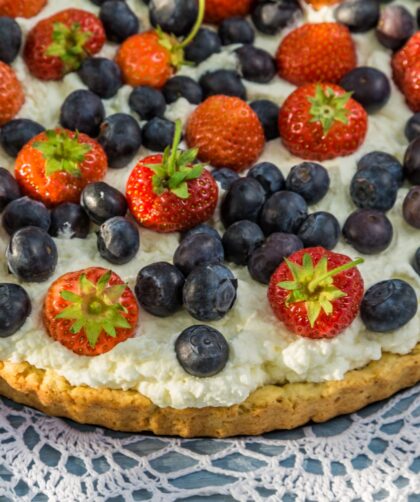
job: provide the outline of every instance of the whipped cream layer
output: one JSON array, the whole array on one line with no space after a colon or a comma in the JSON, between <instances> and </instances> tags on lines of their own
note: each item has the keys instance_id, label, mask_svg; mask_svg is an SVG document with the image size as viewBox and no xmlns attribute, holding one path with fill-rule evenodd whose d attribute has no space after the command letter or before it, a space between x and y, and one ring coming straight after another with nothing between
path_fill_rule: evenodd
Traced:
<instances>
[{"instance_id":1,"label":"whipped cream layer","mask_svg":"<svg viewBox=\"0 0 420 502\"><path fill-rule=\"evenodd\" d=\"M171 261L179 240L179 234L162 235L140 228L141 248L136 258L124 266L112 265L102 259L97 250L95 232L86 239L55 239L59 254L58 266L53 277L47 283L22 283L31 298L33 310L23 327L13 336L0 340L0 360L27 361L39 368L56 371L74 385L138 390L159 406L186 407L227 406L244 401L253 390L265 384L292 382L339 380L351 369L362 367L371 361L379 359L384 351L402 354L409 353L420 339L420 311L403 329L387 334L378 334L367 331L359 318L344 332L333 340L310 340L293 335L274 317L267 299L267 287L252 280L246 268L230 266L239 280L238 297L235 306L224 319L210 324L223 333L230 344L230 358L224 370L214 377L200 379L186 374L175 358L174 343L181 330L198 323L184 310L166 319L154 317L141 309L139 326L135 337L117 345L112 351L97 357L78 356L47 335L41 317L43 299L52 281L65 273L93 266L111 268L133 287L140 268L157 261ZM404 134L405 122L411 114L400 93L393 84L391 100L379 113L370 116L367 138L362 147L352 156L339 158L323 163L331 175L331 187L326 197L309 211L325 210L334 213L342 226L346 218L355 208L349 194L350 181L356 170L356 162L362 155L373 150L389 152L402 160L407 144ZM420 232L409 226L402 217L402 203L409 187L399 190L397 204L388 214L394 228L394 238L389 248L379 255L367 256L360 268L367 288L381 280L393 278L405 279L420 295L420 278L409 264L420 242ZM34 79L27 71L20 56L13 65L24 87L27 100L18 117L32 118L48 128L57 126L61 103L69 93L84 86L76 73L69 74L61 82L44 82ZM390 76L390 52L381 47L372 32L355 36L359 65L368 65L380 69ZM268 98L281 105L295 87L276 77L270 84L262 85L244 81L249 100ZM238 62L230 46L195 68L185 67L178 73L197 77L209 70L221 68L237 68ZM18 21L25 33L40 19L68 7L82 8L97 13L99 8L87 0L49 0L48 5L37 18ZM290 155L277 138L267 144L261 159L275 162L286 176L290 168L302 160ZM132 88L124 86L113 99L103 101L108 115L117 112L130 113L128 98ZM194 107L183 98L167 108L166 117L173 120L180 117L184 123ZM126 181L136 160L122 170L109 170L105 181L124 192ZM326 8L316 12L308 7L298 23L332 20L332 9ZM257 34L256 44L274 54L282 36L270 37ZM147 9L139 0L127 0L130 6L141 19L143 29L148 26ZM0 282L19 282L8 271L3 257L0 267ZM358 252L341 240L335 250L355 258ZM13 160L0 149L0 164L13 172ZM9 238L1 227L0 232L0 255L4 257ZM107 43L100 54L112 58L118 46ZM400 1L413 12L415 8L415 1ZM222 232L222 226L217 213L212 223ZM142 147L135 160L148 155L148 151Z\"/></svg>"}]
</instances>

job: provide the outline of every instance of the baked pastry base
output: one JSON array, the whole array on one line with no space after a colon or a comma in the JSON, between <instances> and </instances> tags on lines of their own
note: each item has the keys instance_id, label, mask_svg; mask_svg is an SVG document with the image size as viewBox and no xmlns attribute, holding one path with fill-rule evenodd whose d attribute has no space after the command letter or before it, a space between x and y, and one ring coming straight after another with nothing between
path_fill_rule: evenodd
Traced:
<instances>
[{"instance_id":1,"label":"baked pastry base","mask_svg":"<svg viewBox=\"0 0 420 502\"><path fill-rule=\"evenodd\" d=\"M71 386L67 380L53 371L38 369L28 363L0 362L0 394L20 403L34 407L49 415L69 418L77 422L98 425L120 431L134 432L149 431L159 435L174 435L187 438L208 436L220 438L239 435L257 435L277 429L292 429L310 421L323 422L339 415L354 412L371 403L387 398L401 389L415 385L420 379L420 343L410 354L402 356L387 353L378 361L372 362L364 368L348 372L343 380L320 383L296 383L281 385L267 385L256 390L241 404L225 407L190 408L186 409L159 408L147 398L136 391L127 391L96 388L85 386Z\"/></svg>"}]
</instances>

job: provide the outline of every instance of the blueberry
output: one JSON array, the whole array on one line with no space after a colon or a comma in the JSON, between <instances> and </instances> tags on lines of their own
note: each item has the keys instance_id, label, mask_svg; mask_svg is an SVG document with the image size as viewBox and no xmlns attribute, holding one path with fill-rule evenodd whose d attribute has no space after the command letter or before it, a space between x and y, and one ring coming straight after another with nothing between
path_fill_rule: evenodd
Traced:
<instances>
[{"instance_id":1,"label":"blueberry","mask_svg":"<svg viewBox=\"0 0 420 502\"><path fill-rule=\"evenodd\" d=\"M334 14L336 21L347 26L352 32L357 33L365 32L375 28L378 22L380 13L379 4L377 0L345 0L335 10Z\"/></svg>"},{"instance_id":2,"label":"blueberry","mask_svg":"<svg viewBox=\"0 0 420 502\"><path fill-rule=\"evenodd\" d=\"M198 4L197 0L151 0L149 3L149 16L152 26L157 27L159 26L164 32L172 34L176 36L185 36L189 34L198 16Z\"/></svg>"},{"instance_id":3,"label":"blueberry","mask_svg":"<svg viewBox=\"0 0 420 502\"><path fill-rule=\"evenodd\" d=\"M400 162L393 156L387 153L378 151L374 151L364 155L358 162L357 166L359 170L370 168L374 170L378 168L382 168L388 171L393 177L397 181L398 185L402 185L404 179L404 175L403 168Z\"/></svg>"},{"instance_id":4,"label":"blueberry","mask_svg":"<svg viewBox=\"0 0 420 502\"><path fill-rule=\"evenodd\" d=\"M14 119L7 123L1 128L0 139L1 145L8 154L13 157L16 157L24 145L35 136L44 131L44 127L30 119Z\"/></svg>"},{"instance_id":5,"label":"blueberry","mask_svg":"<svg viewBox=\"0 0 420 502\"><path fill-rule=\"evenodd\" d=\"M57 265L58 255L56 246L53 240L46 231L38 227L28 226L17 231L12 236L6 252L7 263L10 270L19 280L26 282L43 282L50 278L53 274Z\"/></svg>"},{"instance_id":6,"label":"blueberry","mask_svg":"<svg viewBox=\"0 0 420 502\"><path fill-rule=\"evenodd\" d=\"M405 135L408 141L410 142L420 136L420 112L417 112L407 121L405 129Z\"/></svg>"},{"instance_id":7,"label":"blueberry","mask_svg":"<svg viewBox=\"0 0 420 502\"><path fill-rule=\"evenodd\" d=\"M221 240L221 238L219 234L216 229L207 224L200 224L195 227L187 231L181 235L181 241L193 235L199 234L203 234L203 233L211 236L217 239Z\"/></svg>"},{"instance_id":8,"label":"blueberry","mask_svg":"<svg viewBox=\"0 0 420 502\"><path fill-rule=\"evenodd\" d=\"M175 132L175 126L174 122L159 117L155 117L146 124L143 129L143 143L146 148L153 151L163 152L167 146L172 144Z\"/></svg>"},{"instance_id":9,"label":"blueberry","mask_svg":"<svg viewBox=\"0 0 420 502\"><path fill-rule=\"evenodd\" d=\"M382 71L369 67L357 67L346 74L341 80L339 85L349 92L353 92L352 97L364 107L368 113L374 113L381 109L389 100L391 93L391 86L388 78Z\"/></svg>"},{"instance_id":10,"label":"blueberry","mask_svg":"<svg viewBox=\"0 0 420 502\"><path fill-rule=\"evenodd\" d=\"M266 51L252 45L244 45L236 50L235 52L239 60L241 76L246 80L258 83L269 83L276 75L277 71L275 62L272 56Z\"/></svg>"},{"instance_id":11,"label":"blueberry","mask_svg":"<svg viewBox=\"0 0 420 502\"><path fill-rule=\"evenodd\" d=\"M123 194L113 187L104 182L95 182L87 185L83 190L81 196L81 204L91 221L99 225L116 216L125 216L127 212L127 203Z\"/></svg>"},{"instance_id":12,"label":"blueberry","mask_svg":"<svg viewBox=\"0 0 420 502\"><path fill-rule=\"evenodd\" d=\"M172 315L182 307L182 294L184 283L184 277L180 271L173 265L165 262L157 262L141 269L137 277L135 292L140 305L148 312L158 317L166 317Z\"/></svg>"},{"instance_id":13,"label":"blueberry","mask_svg":"<svg viewBox=\"0 0 420 502\"><path fill-rule=\"evenodd\" d=\"M224 257L224 249L220 237L215 237L206 233L190 234L190 235L182 240L174 254L173 261L174 265L186 276L196 267L200 265L223 263Z\"/></svg>"},{"instance_id":14,"label":"blueberry","mask_svg":"<svg viewBox=\"0 0 420 502\"><path fill-rule=\"evenodd\" d=\"M420 229L420 186L415 186L411 188L406 197L403 204L403 215L405 220L412 226L416 228Z\"/></svg>"},{"instance_id":15,"label":"blueberry","mask_svg":"<svg viewBox=\"0 0 420 502\"><path fill-rule=\"evenodd\" d=\"M404 172L407 179L412 183L416 185L420 185L420 137L418 137L409 144L404 157Z\"/></svg>"},{"instance_id":16,"label":"blueberry","mask_svg":"<svg viewBox=\"0 0 420 502\"><path fill-rule=\"evenodd\" d=\"M21 47L22 35L21 29L16 21L10 17L3 16L5 17L0 17L0 60L7 64L11 64L17 56Z\"/></svg>"},{"instance_id":17,"label":"blueberry","mask_svg":"<svg viewBox=\"0 0 420 502\"><path fill-rule=\"evenodd\" d=\"M369 255L379 253L387 249L391 242L393 237L393 228L391 223L384 213L373 209L359 209L352 213L347 219L343 228L343 234L346 241L361 253Z\"/></svg>"},{"instance_id":18,"label":"blueberry","mask_svg":"<svg viewBox=\"0 0 420 502\"><path fill-rule=\"evenodd\" d=\"M233 182L230 188L225 195L221 204L221 219L223 224L226 228L236 221L247 220L257 222L261 210L265 201L265 192L260 183L254 179L246 177Z\"/></svg>"},{"instance_id":19,"label":"blueberry","mask_svg":"<svg viewBox=\"0 0 420 502\"><path fill-rule=\"evenodd\" d=\"M237 280L228 268L219 264L210 264L196 267L186 279L183 291L183 298L184 306L191 316L200 321L214 321L223 318L232 307L236 300Z\"/></svg>"},{"instance_id":20,"label":"blueberry","mask_svg":"<svg viewBox=\"0 0 420 502\"><path fill-rule=\"evenodd\" d=\"M301 240L305 247L315 247L319 246L331 250L337 245L341 231L339 222L333 214L321 211L309 215L300 227L297 235Z\"/></svg>"},{"instance_id":21,"label":"blueberry","mask_svg":"<svg viewBox=\"0 0 420 502\"><path fill-rule=\"evenodd\" d=\"M320 164L312 162L304 162L293 167L290 171L286 180L286 186L287 190L294 192L303 197L308 204L315 204L321 200L328 192L330 185L330 177L328 171Z\"/></svg>"},{"instance_id":22,"label":"blueberry","mask_svg":"<svg viewBox=\"0 0 420 502\"><path fill-rule=\"evenodd\" d=\"M379 332L387 332L397 330L409 322L417 313L418 303L416 292L407 282L397 279L381 281L367 290L362 301L360 311L362 320L368 330Z\"/></svg>"},{"instance_id":23,"label":"blueberry","mask_svg":"<svg viewBox=\"0 0 420 502\"><path fill-rule=\"evenodd\" d=\"M234 263L238 265L246 265L252 253L263 244L265 238L263 233L259 226L255 223L247 220L243 220L234 223L227 229L223 236L223 245L225 252L226 260Z\"/></svg>"},{"instance_id":24,"label":"blueberry","mask_svg":"<svg viewBox=\"0 0 420 502\"><path fill-rule=\"evenodd\" d=\"M285 188L285 180L283 175L277 166L270 162L262 162L255 165L248 171L247 177L255 179L259 182L265 191L266 195L268 196Z\"/></svg>"},{"instance_id":25,"label":"blueberry","mask_svg":"<svg viewBox=\"0 0 420 502\"><path fill-rule=\"evenodd\" d=\"M236 96L246 101L246 90L244 84L243 84L239 74L235 71L223 69L205 73L200 79L199 83L203 91L203 97L207 98L214 95Z\"/></svg>"},{"instance_id":26,"label":"blueberry","mask_svg":"<svg viewBox=\"0 0 420 502\"><path fill-rule=\"evenodd\" d=\"M368 167L358 170L351 181L350 190L351 197L354 203L360 208L376 209L382 211L387 211L393 207L396 201L398 189L398 183L389 171L381 167L377 166L375 167Z\"/></svg>"},{"instance_id":27,"label":"blueberry","mask_svg":"<svg viewBox=\"0 0 420 502\"><path fill-rule=\"evenodd\" d=\"M12 201L21 197L21 193L19 185L15 179L10 173L9 171L4 168L0 167L0 212L2 212L7 205Z\"/></svg>"},{"instance_id":28,"label":"blueberry","mask_svg":"<svg viewBox=\"0 0 420 502\"><path fill-rule=\"evenodd\" d=\"M49 229L51 221L50 213L49 211L42 202L36 201L26 196L14 200L8 204L3 213L2 222L3 226L9 235L11 235L19 229L30 226L41 228L46 231Z\"/></svg>"},{"instance_id":29,"label":"blueberry","mask_svg":"<svg viewBox=\"0 0 420 502\"><path fill-rule=\"evenodd\" d=\"M113 264L120 265L126 264L134 258L139 250L140 242L137 226L132 222L125 218L120 216L116 216L108 220L100 226L97 236L97 246L101 257Z\"/></svg>"},{"instance_id":30,"label":"blueberry","mask_svg":"<svg viewBox=\"0 0 420 502\"><path fill-rule=\"evenodd\" d=\"M201 28L193 40L185 49L185 59L196 64L199 64L215 53L219 53L221 49L221 42L217 33L209 29Z\"/></svg>"},{"instance_id":31,"label":"blueberry","mask_svg":"<svg viewBox=\"0 0 420 502\"><path fill-rule=\"evenodd\" d=\"M101 6L99 17L104 27L107 39L113 42L121 43L130 36L138 33L140 25L137 17L127 4L123 1L117 0L106 0Z\"/></svg>"},{"instance_id":32,"label":"blueberry","mask_svg":"<svg viewBox=\"0 0 420 502\"><path fill-rule=\"evenodd\" d=\"M218 182L223 190L227 190L231 187L232 183L240 178L240 176L237 172L232 170L228 168L222 168L218 169L213 169L212 174L213 178Z\"/></svg>"},{"instance_id":33,"label":"blueberry","mask_svg":"<svg viewBox=\"0 0 420 502\"><path fill-rule=\"evenodd\" d=\"M260 100L257 100L250 103L251 107L257 115L263 127L266 140L269 141L279 137L278 116L279 116L280 108L277 104L269 100L264 99Z\"/></svg>"},{"instance_id":34,"label":"blueberry","mask_svg":"<svg viewBox=\"0 0 420 502\"><path fill-rule=\"evenodd\" d=\"M100 127L100 132L97 140L104 149L108 159L108 163L109 167L118 169L124 167L130 163L141 146L142 142L142 136L141 129L137 121L130 115L123 113L116 113L106 118Z\"/></svg>"},{"instance_id":35,"label":"blueberry","mask_svg":"<svg viewBox=\"0 0 420 502\"><path fill-rule=\"evenodd\" d=\"M398 5L389 5L382 10L376 31L376 35L380 43L387 48L395 51L402 47L415 31L415 22L414 18L408 10L404 6Z\"/></svg>"},{"instance_id":36,"label":"blueberry","mask_svg":"<svg viewBox=\"0 0 420 502\"><path fill-rule=\"evenodd\" d=\"M218 31L221 41L223 45L238 44L252 44L254 40L255 36L254 30L250 23L245 18L238 16L225 19L220 23Z\"/></svg>"},{"instance_id":37,"label":"blueberry","mask_svg":"<svg viewBox=\"0 0 420 502\"><path fill-rule=\"evenodd\" d=\"M78 131L86 134L92 137L96 137L99 133L99 128L105 117L105 110L101 100L96 94L88 90L76 90L67 96L61 108L60 117L60 123L63 127L74 131Z\"/></svg>"},{"instance_id":38,"label":"blueberry","mask_svg":"<svg viewBox=\"0 0 420 502\"><path fill-rule=\"evenodd\" d=\"M268 284L273 273L283 261L287 257L299 250L303 248L303 243L296 235L283 233L274 233L268 237L264 244L253 252L248 262L248 269L250 274L253 279L263 284Z\"/></svg>"},{"instance_id":39,"label":"blueberry","mask_svg":"<svg viewBox=\"0 0 420 502\"><path fill-rule=\"evenodd\" d=\"M51 212L51 224L48 233L54 237L63 238L86 238L89 232L90 221L88 216L82 207L78 204L67 202L69 203L63 203L55 207Z\"/></svg>"},{"instance_id":40,"label":"blueberry","mask_svg":"<svg viewBox=\"0 0 420 502\"><path fill-rule=\"evenodd\" d=\"M284 190L275 193L265 203L261 212L260 219L260 226L266 235L276 232L289 233L296 233L301 225L308 215L308 208L306 202L303 197L296 193Z\"/></svg>"},{"instance_id":41,"label":"blueberry","mask_svg":"<svg viewBox=\"0 0 420 502\"><path fill-rule=\"evenodd\" d=\"M166 107L165 99L161 91L147 86L141 86L133 89L129 97L129 107L138 114L140 119L148 121L156 117L163 117Z\"/></svg>"},{"instance_id":42,"label":"blueberry","mask_svg":"<svg viewBox=\"0 0 420 502\"><path fill-rule=\"evenodd\" d=\"M257 2L252 13L252 19L255 26L261 32L270 35L274 35L280 32L284 28L293 22L299 15L301 11L298 3L294 0L270 0Z\"/></svg>"},{"instance_id":43,"label":"blueberry","mask_svg":"<svg viewBox=\"0 0 420 502\"><path fill-rule=\"evenodd\" d=\"M414 256L413 265L414 268L418 275L419 274L420 276L420 247L419 247L416 252Z\"/></svg>"},{"instance_id":44,"label":"blueberry","mask_svg":"<svg viewBox=\"0 0 420 502\"><path fill-rule=\"evenodd\" d=\"M186 372L196 377L211 377L221 372L224 368L229 358L229 346L226 340L220 332L211 327L203 325L195 325L186 329L180 334L175 343L175 351L179 363Z\"/></svg>"},{"instance_id":45,"label":"blueberry","mask_svg":"<svg viewBox=\"0 0 420 502\"><path fill-rule=\"evenodd\" d=\"M109 59L101 57L91 57L84 60L78 72L79 75L83 83L93 92L103 99L107 99L115 96L122 85L123 85L121 71L118 65L113 61Z\"/></svg>"},{"instance_id":46,"label":"blueberry","mask_svg":"<svg viewBox=\"0 0 420 502\"><path fill-rule=\"evenodd\" d=\"M16 284L2 283L0 286L0 338L5 338L10 336L17 332L24 324L31 311L31 301L26 291L20 286Z\"/></svg>"},{"instance_id":47,"label":"blueberry","mask_svg":"<svg viewBox=\"0 0 420 502\"><path fill-rule=\"evenodd\" d=\"M175 76L167 81L162 91L166 101L166 103L170 104L182 97L193 104L197 104L201 103L203 96L202 90L199 84L191 78L186 76Z\"/></svg>"}]
</instances>

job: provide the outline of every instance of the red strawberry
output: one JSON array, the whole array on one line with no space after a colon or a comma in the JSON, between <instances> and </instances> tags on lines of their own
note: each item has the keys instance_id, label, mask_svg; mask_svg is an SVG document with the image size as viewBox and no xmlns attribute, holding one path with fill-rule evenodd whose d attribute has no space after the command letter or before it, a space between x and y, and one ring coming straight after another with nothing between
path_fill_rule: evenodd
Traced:
<instances>
[{"instance_id":1,"label":"red strawberry","mask_svg":"<svg viewBox=\"0 0 420 502\"><path fill-rule=\"evenodd\" d=\"M172 148L167 148L164 154L158 154L143 159L135 166L127 182L126 195L130 210L138 223L146 227L159 232L166 232L185 231L209 219L214 213L218 198L218 190L216 182L210 173L199 164L193 164L197 154L197 150L178 151L181 134L181 124L178 120Z\"/></svg>"},{"instance_id":2,"label":"red strawberry","mask_svg":"<svg viewBox=\"0 0 420 502\"><path fill-rule=\"evenodd\" d=\"M2 125L9 121L16 115L23 105L25 98L22 87L12 68L4 62L0 61L0 125Z\"/></svg>"},{"instance_id":3,"label":"red strawberry","mask_svg":"<svg viewBox=\"0 0 420 502\"><path fill-rule=\"evenodd\" d=\"M336 23L320 23L316 24L306 24L290 32L282 41L276 55L279 76L298 86L313 82L325 82L338 83L342 77L356 66L356 50L349 29L344 25Z\"/></svg>"},{"instance_id":4,"label":"red strawberry","mask_svg":"<svg viewBox=\"0 0 420 502\"><path fill-rule=\"evenodd\" d=\"M0 16L17 17L22 17L29 18L34 16L38 14L46 4L48 0L0 0Z\"/></svg>"},{"instance_id":5,"label":"red strawberry","mask_svg":"<svg viewBox=\"0 0 420 502\"><path fill-rule=\"evenodd\" d=\"M95 356L109 351L119 343L133 336L137 325L139 310L134 294L118 275L109 270L93 267L84 270L68 273L57 279L50 287L44 302L43 313L44 324L50 336L78 355Z\"/></svg>"},{"instance_id":6,"label":"red strawberry","mask_svg":"<svg viewBox=\"0 0 420 502\"><path fill-rule=\"evenodd\" d=\"M343 0L305 0L306 3L311 5L314 9L318 10L326 6L330 6L341 2Z\"/></svg>"},{"instance_id":7,"label":"red strawberry","mask_svg":"<svg viewBox=\"0 0 420 502\"><path fill-rule=\"evenodd\" d=\"M21 187L26 194L35 199L40 200L48 206L52 206L65 202L79 202L81 193L84 187L89 183L102 180L107 170L107 157L99 143L83 133L77 133L64 129L44 131L32 139L24 146L17 156L15 164L15 176Z\"/></svg>"},{"instance_id":8,"label":"red strawberry","mask_svg":"<svg viewBox=\"0 0 420 502\"><path fill-rule=\"evenodd\" d=\"M420 31L419 31L413 35L404 46L404 47L394 54L392 58L392 62L393 78L397 85L401 87L402 85L407 68L412 67L416 62L420 60Z\"/></svg>"},{"instance_id":9,"label":"red strawberry","mask_svg":"<svg viewBox=\"0 0 420 502\"><path fill-rule=\"evenodd\" d=\"M350 97L352 93L347 93L339 86L327 84L308 84L295 90L285 101L279 115L279 127L282 140L287 149L295 155L304 159L325 160L341 156L349 155L358 149L363 142L367 131L367 114L363 107Z\"/></svg>"},{"instance_id":10,"label":"red strawberry","mask_svg":"<svg viewBox=\"0 0 420 502\"><path fill-rule=\"evenodd\" d=\"M352 262L349 257L329 251L321 247L302 249L292 255L282 263L274 273L269 284L268 297L271 307L278 318L285 324L288 329L301 336L315 339L335 337L350 325L358 314L360 305L364 292L364 286L362 277L356 266L364 261L360 258Z\"/></svg>"},{"instance_id":11,"label":"red strawberry","mask_svg":"<svg viewBox=\"0 0 420 502\"><path fill-rule=\"evenodd\" d=\"M254 2L254 0L206 0L205 11L205 21L208 23L219 23L225 19L236 16L244 17L249 13Z\"/></svg>"},{"instance_id":12,"label":"red strawberry","mask_svg":"<svg viewBox=\"0 0 420 502\"><path fill-rule=\"evenodd\" d=\"M420 112L420 58L416 63L411 66L406 70L404 78L402 85L402 89L409 107L414 112Z\"/></svg>"},{"instance_id":13,"label":"red strawberry","mask_svg":"<svg viewBox=\"0 0 420 502\"><path fill-rule=\"evenodd\" d=\"M37 23L28 34L24 50L24 58L30 72L36 77L42 80L59 80L67 73L78 69L85 58L99 52L105 42L105 33L101 21L93 14L83 10L69 8Z\"/></svg>"}]
</instances>

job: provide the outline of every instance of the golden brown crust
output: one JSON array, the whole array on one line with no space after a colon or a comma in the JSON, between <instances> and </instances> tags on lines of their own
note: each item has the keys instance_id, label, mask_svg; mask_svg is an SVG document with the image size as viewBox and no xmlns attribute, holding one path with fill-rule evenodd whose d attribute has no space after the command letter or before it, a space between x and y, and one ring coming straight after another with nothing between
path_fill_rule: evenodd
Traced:
<instances>
[{"instance_id":1,"label":"golden brown crust","mask_svg":"<svg viewBox=\"0 0 420 502\"><path fill-rule=\"evenodd\" d=\"M316 384L310 383L298 383L282 385L267 385L256 390L243 403L229 407L192 408L181 410L157 407L149 399L135 391L128 391L92 388L85 386L74 387L55 372L37 369L28 363L0 362L0 394L13 400L36 408L50 415L70 418L78 422L104 426L116 430L133 432L150 431L159 435L176 435L184 437L225 437L239 435L255 435L278 429L291 429L311 421L322 422L341 414L354 412L368 404L388 397L401 389L415 385L420 379L420 343L409 355L384 354L382 358L361 369L348 372L343 380Z\"/></svg>"}]
</instances>

